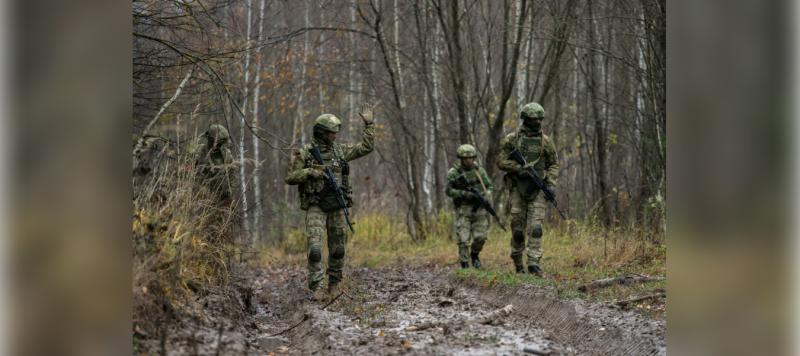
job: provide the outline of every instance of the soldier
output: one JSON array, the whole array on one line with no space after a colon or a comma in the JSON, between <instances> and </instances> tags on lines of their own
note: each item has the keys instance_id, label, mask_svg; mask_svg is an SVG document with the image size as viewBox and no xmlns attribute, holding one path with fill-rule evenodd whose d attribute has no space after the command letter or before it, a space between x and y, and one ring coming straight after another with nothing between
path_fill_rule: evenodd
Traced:
<instances>
[{"instance_id":1,"label":"soldier","mask_svg":"<svg viewBox=\"0 0 800 356\"><path fill-rule=\"evenodd\" d=\"M448 183L446 193L454 202L456 215L455 220L455 230L458 241L459 260L461 268L468 268L470 260L476 269L481 267L479 255L486 240L489 224L487 211L483 209L475 209L479 197L473 192L466 190L472 187L487 199L491 197L493 186L484 168L479 166L476 161L477 153L473 145L465 144L457 148L457 155L460 160L448 171L447 178ZM466 179L460 180L461 175Z\"/></svg>"},{"instance_id":2,"label":"soldier","mask_svg":"<svg viewBox=\"0 0 800 356\"><path fill-rule=\"evenodd\" d=\"M209 129L199 137L206 139L201 144L197 158L198 176L206 182L211 191L219 196L220 201L228 203L232 201L235 178L232 171L233 156L230 149L230 137L228 131L224 126L217 124L209 125Z\"/></svg>"},{"instance_id":3,"label":"soldier","mask_svg":"<svg viewBox=\"0 0 800 356\"><path fill-rule=\"evenodd\" d=\"M541 276L540 260L542 256L541 240L543 233L542 225L547 207L543 194L537 189L528 190L528 186L533 184L528 176L522 172L523 167L507 157L516 147L524 157L527 164L543 177L547 186L555 191L556 182L559 170L555 147L551 139L542 133L541 123L545 116L545 111L539 103L528 103L522 107L520 114L522 125L518 131L507 135L501 142L502 149L497 164L500 169L507 172L506 179L510 189L509 193L510 197L512 238L511 243L511 256L517 273L524 273L523 255L526 249L526 236L527 238L527 265L529 273Z\"/></svg>"},{"instance_id":4,"label":"soldier","mask_svg":"<svg viewBox=\"0 0 800 356\"><path fill-rule=\"evenodd\" d=\"M334 143L341 126L341 120L332 114L323 114L317 118L314 125L312 142L295 152L285 180L288 185L299 185L301 209L306 210L305 227L305 234L307 238L308 256L308 286L312 300L319 300L317 290L324 277L322 267L322 240L327 231L328 259L328 292L333 295L338 294L338 284L342 278L348 229L343 210L339 207L333 190L326 188L323 171L326 167L331 169L345 194L345 198L348 207L352 206L352 190L348 162L369 154L374 149L374 134L373 105L364 104L359 112L364 124L361 142L354 144L344 144ZM318 165L310 153L312 147L319 147L325 166Z\"/></svg>"}]
</instances>

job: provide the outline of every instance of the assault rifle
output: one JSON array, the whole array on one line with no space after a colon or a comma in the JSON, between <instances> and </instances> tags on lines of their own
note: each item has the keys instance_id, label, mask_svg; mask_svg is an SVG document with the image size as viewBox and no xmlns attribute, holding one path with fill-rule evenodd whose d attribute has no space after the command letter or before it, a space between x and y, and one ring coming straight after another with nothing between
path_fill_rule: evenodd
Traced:
<instances>
[{"instance_id":1,"label":"assault rifle","mask_svg":"<svg viewBox=\"0 0 800 356\"><path fill-rule=\"evenodd\" d=\"M462 187L462 190L465 190L474 194L478 200L478 204L473 206L473 213L477 211L477 209L482 208L491 214L495 219L498 225L505 231L507 231L505 227L500 220L495 210L485 197L480 193L477 189L470 187L469 182L463 174L456 179L456 184Z\"/></svg>"},{"instance_id":2,"label":"assault rifle","mask_svg":"<svg viewBox=\"0 0 800 356\"><path fill-rule=\"evenodd\" d=\"M525 173L531 178L533 185L529 185L526 195L530 196L534 187L538 188L544 195L545 199L553 205L563 219L567 219L565 214L558 206L554 192L546 185L544 181L531 166L525 169ZM528 164L527 163L521 153L516 148L509 154L509 158L524 167Z\"/></svg>"},{"instance_id":3,"label":"assault rifle","mask_svg":"<svg viewBox=\"0 0 800 356\"><path fill-rule=\"evenodd\" d=\"M317 163L325 167L324 171L324 176L327 187L334 192L339 207L343 210L346 221L352 233L354 233L354 229L350 220L349 213L342 189L336 181L335 177L329 167L325 166L324 160L323 160L319 149L317 146L313 146L310 151L312 156Z\"/></svg>"}]
</instances>

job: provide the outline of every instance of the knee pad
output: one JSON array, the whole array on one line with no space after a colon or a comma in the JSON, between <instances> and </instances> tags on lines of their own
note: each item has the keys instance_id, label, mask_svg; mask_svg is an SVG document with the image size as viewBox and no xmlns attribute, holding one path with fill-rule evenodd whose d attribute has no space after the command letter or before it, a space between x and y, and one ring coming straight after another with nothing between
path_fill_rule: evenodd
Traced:
<instances>
[{"instance_id":1,"label":"knee pad","mask_svg":"<svg viewBox=\"0 0 800 356\"><path fill-rule=\"evenodd\" d=\"M532 237L537 238L541 238L543 234L542 225L540 224L534 224L532 228Z\"/></svg>"},{"instance_id":2,"label":"knee pad","mask_svg":"<svg viewBox=\"0 0 800 356\"><path fill-rule=\"evenodd\" d=\"M524 241L524 233L521 231L514 231L512 235L515 242L518 243L523 243Z\"/></svg>"},{"instance_id":3,"label":"knee pad","mask_svg":"<svg viewBox=\"0 0 800 356\"><path fill-rule=\"evenodd\" d=\"M345 250L344 246L336 246L333 250L331 257L333 259L340 259L344 258L345 254Z\"/></svg>"},{"instance_id":4,"label":"knee pad","mask_svg":"<svg viewBox=\"0 0 800 356\"><path fill-rule=\"evenodd\" d=\"M318 247L311 247L309 250L308 258L310 263L317 263L321 261L322 260L322 256L321 251Z\"/></svg>"}]
</instances>

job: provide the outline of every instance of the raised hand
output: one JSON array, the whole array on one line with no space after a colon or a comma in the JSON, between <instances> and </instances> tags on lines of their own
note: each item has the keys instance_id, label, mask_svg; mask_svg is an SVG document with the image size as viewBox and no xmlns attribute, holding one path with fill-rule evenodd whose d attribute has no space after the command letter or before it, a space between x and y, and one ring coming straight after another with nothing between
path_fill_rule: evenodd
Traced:
<instances>
[{"instance_id":1,"label":"raised hand","mask_svg":"<svg viewBox=\"0 0 800 356\"><path fill-rule=\"evenodd\" d=\"M367 103L363 103L360 108L359 112L359 116L361 117L365 124L370 124L374 122L374 108L380 103L378 102L373 104Z\"/></svg>"}]
</instances>

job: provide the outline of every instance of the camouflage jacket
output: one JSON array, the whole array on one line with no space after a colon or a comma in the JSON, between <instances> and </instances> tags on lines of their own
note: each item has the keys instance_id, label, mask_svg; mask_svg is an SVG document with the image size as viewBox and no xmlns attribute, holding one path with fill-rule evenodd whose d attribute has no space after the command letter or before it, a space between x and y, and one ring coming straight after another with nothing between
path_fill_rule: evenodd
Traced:
<instances>
[{"instance_id":1,"label":"camouflage jacket","mask_svg":"<svg viewBox=\"0 0 800 356\"><path fill-rule=\"evenodd\" d=\"M517 187L520 194L526 190L529 180L523 176L517 174L522 167L513 160L509 158L510 153L516 148L521 152L529 165L533 165L534 169L542 176L547 184L556 187L559 170L559 166L555 146L552 140L545 134L530 136L526 135L523 128L520 131L508 134L501 142L501 151L497 163L498 168L508 173L504 179L512 187Z\"/></svg>"},{"instance_id":2,"label":"camouflage jacket","mask_svg":"<svg viewBox=\"0 0 800 356\"><path fill-rule=\"evenodd\" d=\"M234 173L234 169L233 165L234 161L230 148L226 146L215 148L208 147L204 143L197 152L197 157L198 177L205 181L208 187L214 192L218 193L222 199L227 200L233 198L237 185L237 181Z\"/></svg>"},{"instance_id":3,"label":"camouflage jacket","mask_svg":"<svg viewBox=\"0 0 800 356\"><path fill-rule=\"evenodd\" d=\"M365 156L374 150L374 124L366 124L363 130L361 142L354 144L344 144L334 143L328 146L322 145L315 140L294 152L285 177L285 182L290 185L299 185L298 189L300 194L301 209L306 210L312 205L318 205L327 211L336 209L331 204L331 196L332 192L325 188L324 178L314 178L311 174L311 169L318 169L322 170L326 167L330 168L345 193L348 206L352 206L352 188L350 178L348 162ZM314 146L318 146L325 165L319 165L315 161L310 152Z\"/></svg>"},{"instance_id":4,"label":"camouflage jacket","mask_svg":"<svg viewBox=\"0 0 800 356\"><path fill-rule=\"evenodd\" d=\"M454 203L457 207L464 204L473 203L466 200L464 197L467 188L474 188L486 198L491 199L493 187L492 183L483 167L479 166L469 169L464 168L459 160L447 173L447 186L446 193L448 197L452 198ZM467 187L457 183L458 179L461 175L465 176L467 183Z\"/></svg>"}]
</instances>

